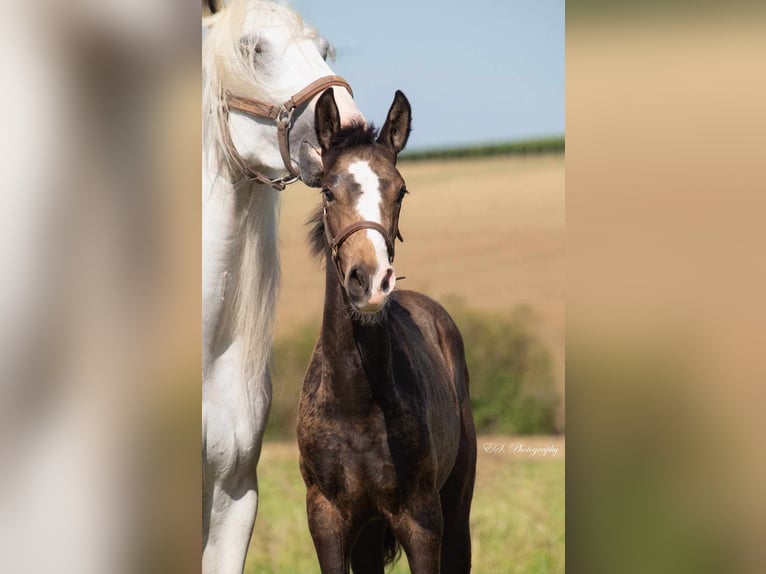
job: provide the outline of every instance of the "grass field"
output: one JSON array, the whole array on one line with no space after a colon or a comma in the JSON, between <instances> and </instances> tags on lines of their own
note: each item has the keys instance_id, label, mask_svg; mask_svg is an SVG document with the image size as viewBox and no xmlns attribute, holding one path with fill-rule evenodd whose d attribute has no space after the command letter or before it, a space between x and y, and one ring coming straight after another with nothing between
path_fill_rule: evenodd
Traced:
<instances>
[{"instance_id":1,"label":"grass field","mask_svg":"<svg viewBox=\"0 0 766 574\"><path fill-rule=\"evenodd\" d=\"M488 436L478 438L479 450L476 485L471 518L473 557L473 571L482 574L556 574L564 572L564 481L565 447L562 437L526 437ZM297 445L292 442L271 442L265 444L259 467L260 502L258 515L245 570L247 574L304 574L320 572L307 526L305 506L305 489L298 468ZM546 454L517 451L517 445L524 447L555 447L559 452ZM406 558L404 554L391 572L399 574L409 572Z\"/></svg>"}]
</instances>

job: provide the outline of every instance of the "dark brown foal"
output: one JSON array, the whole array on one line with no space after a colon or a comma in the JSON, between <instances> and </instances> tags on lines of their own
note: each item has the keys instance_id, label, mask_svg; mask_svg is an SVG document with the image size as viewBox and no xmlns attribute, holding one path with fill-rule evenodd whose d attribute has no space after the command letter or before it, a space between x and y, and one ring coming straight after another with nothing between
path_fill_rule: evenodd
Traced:
<instances>
[{"instance_id":1,"label":"dark brown foal","mask_svg":"<svg viewBox=\"0 0 766 574\"><path fill-rule=\"evenodd\" d=\"M322 328L302 389L298 417L298 436L301 470L307 489L308 522L323 574L383 573L385 565L395 558L398 543L404 550L414 574L469 573L471 557L469 515L475 475L476 445L462 338L452 319L440 305L422 294L394 289L396 278L392 267L399 212L406 190L396 166L397 153L405 146L410 128L410 105L402 93L398 91L380 134L364 125L341 128L331 89L320 97L316 109L316 131L322 151L323 204L313 220L312 243L314 251L325 256L326 289Z\"/></svg>"}]
</instances>

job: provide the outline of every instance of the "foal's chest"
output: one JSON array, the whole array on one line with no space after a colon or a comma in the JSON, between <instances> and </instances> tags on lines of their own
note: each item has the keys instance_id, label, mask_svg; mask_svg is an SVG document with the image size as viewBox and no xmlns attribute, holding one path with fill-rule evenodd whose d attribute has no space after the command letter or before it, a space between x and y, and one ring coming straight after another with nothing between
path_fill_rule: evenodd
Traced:
<instances>
[{"instance_id":1,"label":"foal's chest","mask_svg":"<svg viewBox=\"0 0 766 574\"><path fill-rule=\"evenodd\" d=\"M333 432L319 433L307 440L302 448L304 471L328 498L341 504L345 503L358 504L363 500L372 506L384 506L395 505L397 500L406 496L416 486L416 477L429 470L428 436L409 435L405 445L402 441L402 437L391 434L386 418L381 411L374 409L366 417L348 418L331 425ZM417 444L417 452L413 452L412 444Z\"/></svg>"}]
</instances>

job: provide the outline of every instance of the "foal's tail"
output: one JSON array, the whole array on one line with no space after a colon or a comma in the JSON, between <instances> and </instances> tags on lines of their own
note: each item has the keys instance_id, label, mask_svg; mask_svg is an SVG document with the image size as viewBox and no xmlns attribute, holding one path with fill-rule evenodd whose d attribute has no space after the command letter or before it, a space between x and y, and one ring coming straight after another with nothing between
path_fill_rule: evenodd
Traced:
<instances>
[{"instance_id":1,"label":"foal's tail","mask_svg":"<svg viewBox=\"0 0 766 574\"><path fill-rule=\"evenodd\" d=\"M385 530L384 537L383 551L384 565L387 566L396 562L399 558L401 554L401 548L396 539L391 529L387 527Z\"/></svg>"}]
</instances>

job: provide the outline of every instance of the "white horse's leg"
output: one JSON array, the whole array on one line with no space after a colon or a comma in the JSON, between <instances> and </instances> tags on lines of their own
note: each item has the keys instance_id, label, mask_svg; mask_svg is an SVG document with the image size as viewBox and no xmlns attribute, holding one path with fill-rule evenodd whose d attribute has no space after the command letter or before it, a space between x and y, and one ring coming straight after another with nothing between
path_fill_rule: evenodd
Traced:
<instances>
[{"instance_id":1,"label":"white horse's leg","mask_svg":"<svg viewBox=\"0 0 766 574\"><path fill-rule=\"evenodd\" d=\"M223 485L216 485L213 492L208 543L203 550L202 563L202 574L240 574L243 570L257 510L258 496L257 479L252 484L244 483L238 491L228 492Z\"/></svg>"},{"instance_id":2,"label":"white horse's leg","mask_svg":"<svg viewBox=\"0 0 766 574\"><path fill-rule=\"evenodd\" d=\"M242 366L241 342L235 341L214 363L203 382L203 501L203 538L203 573L238 574L242 572L256 514L258 497L256 469L260 453L271 397L271 382L267 371L259 382L246 380Z\"/></svg>"}]
</instances>

